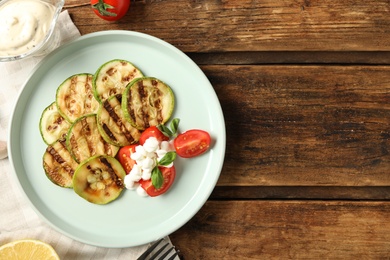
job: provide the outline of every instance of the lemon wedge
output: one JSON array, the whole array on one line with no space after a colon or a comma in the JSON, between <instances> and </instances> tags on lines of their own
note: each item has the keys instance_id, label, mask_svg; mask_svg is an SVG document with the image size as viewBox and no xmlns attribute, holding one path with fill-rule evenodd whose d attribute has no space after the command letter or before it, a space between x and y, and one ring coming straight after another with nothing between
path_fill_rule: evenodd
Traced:
<instances>
[{"instance_id":1,"label":"lemon wedge","mask_svg":"<svg viewBox=\"0 0 390 260\"><path fill-rule=\"evenodd\" d=\"M56 252L51 245L38 240L28 239L20 240L15 241L5 244L0 247L0 260L6 260L4 259L10 260L19 259L17 260L23 259L38 260L58 260L60 259Z\"/></svg>"}]
</instances>

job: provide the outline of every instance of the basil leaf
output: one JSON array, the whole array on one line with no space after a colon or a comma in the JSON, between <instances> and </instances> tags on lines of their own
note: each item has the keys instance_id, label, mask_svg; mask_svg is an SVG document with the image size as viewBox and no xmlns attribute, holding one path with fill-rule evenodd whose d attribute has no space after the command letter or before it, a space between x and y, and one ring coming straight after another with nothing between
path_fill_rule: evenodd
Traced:
<instances>
[{"instance_id":1,"label":"basil leaf","mask_svg":"<svg viewBox=\"0 0 390 260\"><path fill-rule=\"evenodd\" d=\"M159 168L158 167L154 167L154 170L153 168L151 178L153 186L157 189L161 188L163 184L164 180L163 176Z\"/></svg>"},{"instance_id":2,"label":"basil leaf","mask_svg":"<svg viewBox=\"0 0 390 260\"><path fill-rule=\"evenodd\" d=\"M170 137L173 135L169 128L164 125L158 125L157 127L165 136Z\"/></svg>"},{"instance_id":3,"label":"basil leaf","mask_svg":"<svg viewBox=\"0 0 390 260\"><path fill-rule=\"evenodd\" d=\"M180 119L176 118L174 119L173 119L170 125L172 133L172 136L177 134L179 122L180 122Z\"/></svg>"},{"instance_id":4,"label":"basil leaf","mask_svg":"<svg viewBox=\"0 0 390 260\"><path fill-rule=\"evenodd\" d=\"M177 135L178 127L180 120L181 119L175 118L175 120L174 118L170 124L171 129L170 129L166 126L162 124L158 125L157 128L166 136L171 138L172 137Z\"/></svg>"},{"instance_id":5,"label":"basil leaf","mask_svg":"<svg viewBox=\"0 0 390 260\"><path fill-rule=\"evenodd\" d=\"M175 160L176 156L176 152L172 151L168 152L164 155L164 156L159 162L158 164L163 166L167 166L173 162Z\"/></svg>"}]
</instances>

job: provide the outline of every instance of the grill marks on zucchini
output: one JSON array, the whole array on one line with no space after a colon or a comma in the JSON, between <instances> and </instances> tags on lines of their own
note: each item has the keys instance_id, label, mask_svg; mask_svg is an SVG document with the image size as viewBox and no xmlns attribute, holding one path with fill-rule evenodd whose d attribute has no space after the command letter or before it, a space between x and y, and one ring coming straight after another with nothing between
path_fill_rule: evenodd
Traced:
<instances>
[{"instance_id":1,"label":"grill marks on zucchini","mask_svg":"<svg viewBox=\"0 0 390 260\"><path fill-rule=\"evenodd\" d=\"M99 155L90 158L79 165L74 174L73 179L73 188L76 193L89 202L97 204L106 204L116 199L120 194L124 188L124 184L125 172L119 161L112 157L104 155Z\"/></svg>"},{"instance_id":2,"label":"grill marks on zucchini","mask_svg":"<svg viewBox=\"0 0 390 260\"><path fill-rule=\"evenodd\" d=\"M131 122L133 126L141 130L143 130L151 126L156 126L160 124L164 124L170 117L173 111L174 105L174 96L170 87L165 83L156 78L148 77L142 77L144 78L137 79L131 82L126 88L123 95L122 107L125 117Z\"/></svg>"},{"instance_id":3,"label":"grill marks on zucchini","mask_svg":"<svg viewBox=\"0 0 390 260\"><path fill-rule=\"evenodd\" d=\"M93 82L94 93L95 97L99 102L103 102L110 97L117 94L122 94L124 90L128 83L137 78L144 77L141 71L131 63L128 61L115 59L108 62L102 65L97 71L94 75Z\"/></svg>"},{"instance_id":4,"label":"grill marks on zucchini","mask_svg":"<svg viewBox=\"0 0 390 260\"><path fill-rule=\"evenodd\" d=\"M148 127L166 123L169 119L174 109L174 96L170 87L160 80L150 77L144 77L141 71L130 62L123 60L116 59L103 64L94 75L86 73L69 76L57 89L55 99L42 113L39 125L42 137L47 146L43 156L43 166L46 176L54 183L62 187L72 188L80 196L90 202L98 204L105 204L116 199L124 188L124 178L126 174L120 163L114 158L120 147L138 142L143 130Z\"/></svg>"},{"instance_id":5,"label":"grill marks on zucchini","mask_svg":"<svg viewBox=\"0 0 390 260\"><path fill-rule=\"evenodd\" d=\"M98 128L105 141L113 145L120 146L124 146L135 143L140 139L141 131L134 127L133 127L131 123L125 119L121 106L122 95L118 94L109 98L103 102L97 114Z\"/></svg>"},{"instance_id":6,"label":"grill marks on zucchini","mask_svg":"<svg viewBox=\"0 0 390 260\"><path fill-rule=\"evenodd\" d=\"M92 81L94 75L85 73L86 74L77 74L70 77L65 80L58 88L56 94L56 102L59 112L67 121L71 123L80 117L87 114L96 113L99 107L99 102L95 98L93 94Z\"/></svg>"},{"instance_id":7,"label":"grill marks on zucchini","mask_svg":"<svg viewBox=\"0 0 390 260\"><path fill-rule=\"evenodd\" d=\"M41 136L46 144L50 145L57 141L65 136L70 126L69 122L67 122L63 116L59 113L55 102L54 102L47 107L46 107L42 113L39 124Z\"/></svg>"},{"instance_id":8,"label":"grill marks on zucchini","mask_svg":"<svg viewBox=\"0 0 390 260\"><path fill-rule=\"evenodd\" d=\"M73 158L67 149L65 143L64 139L54 143L53 145L49 145L46 150L43 156L43 167L48 178L54 183L59 186L69 188L73 186L72 182L72 178L74 174L75 169L77 168L78 164Z\"/></svg>"},{"instance_id":9,"label":"grill marks on zucchini","mask_svg":"<svg viewBox=\"0 0 390 260\"><path fill-rule=\"evenodd\" d=\"M119 147L113 145L106 142L101 135L98 129L97 125L96 114L91 114L82 117L76 120L72 125L67 135L66 144L68 149L75 160L79 163L93 156L98 155L104 155L115 156L119 149Z\"/></svg>"},{"instance_id":10,"label":"grill marks on zucchini","mask_svg":"<svg viewBox=\"0 0 390 260\"><path fill-rule=\"evenodd\" d=\"M111 179L115 185L119 188L123 189L125 187L123 178L120 178L116 173L114 169L111 164L106 157L100 157L100 162L106 166L106 170L109 174Z\"/></svg>"}]
</instances>

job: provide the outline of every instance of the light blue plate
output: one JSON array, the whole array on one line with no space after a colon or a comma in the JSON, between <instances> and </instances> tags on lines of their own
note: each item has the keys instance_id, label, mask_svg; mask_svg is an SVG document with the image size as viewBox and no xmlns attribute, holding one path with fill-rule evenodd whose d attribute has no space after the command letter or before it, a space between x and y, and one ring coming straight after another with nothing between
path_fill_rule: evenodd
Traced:
<instances>
[{"instance_id":1,"label":"light blue plate","mask_svg":"<svg viewBox=\"0 0 390 260\"><path fill-rule=\"evenodd\" d=\"M222 168L225 152L226 141L225 126L222 110L214 89L200 68L180 50L161 40L145 34L127 31L106 31L86 35L71 43L62 46L45 58L33 72L27 81L18 98L12 117L9 132L9 156L17 180L32 206L38 214L59 231L76 240L89 244L104 247L129 247L148 243L170 234L179 228L192 218L206 202L217 182ZM69 76L79 73L93 73L104 63L113 59L124 59L130 61L142 70L145 75L156 77L170 85L174 92L176 100L176 105L173 117L181 119L179 127L181 131L198 128L209 132L213 140L212 148L206 153L198 157L190 159L178 158L175 162L177 170L177 177L173 186L166 194L153 198L139 197L135 191L125 190L119 199L107 205L97 205L89 203L80 197L71 189L60 188L48 180L42 167L42 157L46 148L39 131L39 120L44 108L54 101L57 87Z\"/></svg>"}]
</instances>

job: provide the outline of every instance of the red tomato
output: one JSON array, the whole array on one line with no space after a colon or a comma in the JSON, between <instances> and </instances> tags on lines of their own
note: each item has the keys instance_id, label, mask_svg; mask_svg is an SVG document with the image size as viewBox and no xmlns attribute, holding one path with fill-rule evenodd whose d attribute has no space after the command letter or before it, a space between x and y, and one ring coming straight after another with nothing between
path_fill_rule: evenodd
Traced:
<instances>
[{"instance_id":1,"label":"red tomato","mask_svg":"<svg viewBox=\"0 0 390 260\"><path fill-rule=\"evenodd\" d=\"M147 180L146 181L141 179L139 182L141 186L146 192L149 196L153 197L158 196L166 192L172 185L174 181L176 175L176 171L174 166L173 166L169 168L160 166L159 168L162 173L164 180L164 182L161 188L157 189L153 186L152 181L151 179Z\"/></svg>"},{"instance_id":2,"label":"red tomato","mask_svg":"<svg viewBox=\"0 0 390 260\"><path fill-rule=\"evenodd\" d=\"M124 146L118 151L117 158L121 164L127 174L128 174L136 163L133 159L130 158L131 154L135 152L135 147L138 145L134 144L132 145Z\"/></svg>"},{"instance_id":3,"label":"red tomato","mask_svg":"<svg viewBox=\"0 0 390 260\"><path fill-rule=\"evenodd\" d=\"M152 126L148 128L143 132L142 133L139 140L140 145L143 145L148 138L150 137L154 137L160 142L169 140L169 137L165 136L156 126Z\"/></svg>"},{"instance_id":4,"label":"red tomato","mask_svg":"<svg viewBox=\"0 0 390 260\"><path fill-rule=\"evenodd\" d=\"M185 158L189 158L197 156L207 151L210 145L211 141L210 135L206 131L194 129L195 130L190 130L180 134L174 139L174 146L178 156Z\"/></svg>"},{"instance_id":5,"label":"red tomato","mask_svg":"<svg viewBox=\"0 0 390 260\"><path fill-rule=\"evenodd\" d=\"M93 10L95 13L97 15L101 18L108 21L115 21L121 19L127 12L130 6L130 0L90 0Z\"/></svg>"}]
</instances>

